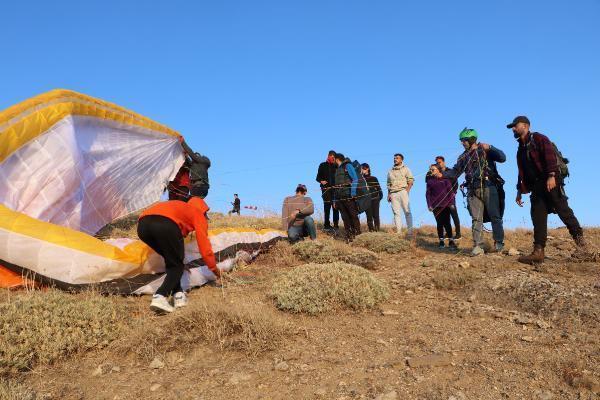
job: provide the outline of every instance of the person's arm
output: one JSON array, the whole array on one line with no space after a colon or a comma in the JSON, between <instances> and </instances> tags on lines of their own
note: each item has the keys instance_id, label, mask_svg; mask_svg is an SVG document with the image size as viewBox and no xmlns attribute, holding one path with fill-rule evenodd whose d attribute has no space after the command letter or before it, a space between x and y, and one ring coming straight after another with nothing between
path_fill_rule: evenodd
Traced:
<instances>
[{"instance_id":1,"label":"person's arm","mask_svg":"<svg viewBox=\"0 0 600 400\"><path fill-rule=\"evenodd\" d=\"M194 224L196 239L199 251L206 265L217 277L221 277L221 271L218 269L214 253L213 254L212 246L208 237L208 224L205 217L198 213Z\"/></svg>"},{"instance_id":2,"label":"person's arm","mask_svg":"<svg viewBox=\"0 0 600 400\"><path fill-rule=\"evenodd\" d=\"M407 188L407 193L409 193L414 183L414 177L412 174L411 170L407 167L405 167L406 169Z\"/></svg>"},{"instance_id":3,"label":"person's arm","mask_svg":"<svg viewBox=\"0 0 600 400\"><path fill-rule=\"evenodd\" d=\"M301 218L314 214L314 205L312 199L308 197L305 197L304 204L303 208L300 210L300 214L297 216Z\"/></svg>"},{"instance_id":4,"label":"person's arm","mask_svg":"<svg viewBox=\"0 0 600 400\"><path fill-rule=\"evenodd\" d=\"M489 150L487 150L487 155L489 160L501 163L503 163L506 161L506 157L505 153L501 150L491 145L489 145Z\"/></svg>"},{"instance_id":5,"label":"person's arm","mask_svg":"<svg viewBox=\"0 0 600 400\"><path fill-rule=\"evenodd\" d=\"M455 164L452 168L447 169L441 173L444 178L458 180L459 176L463 173L466 166L467 158L470 155L467 151L460 156Z\"/></svg>"},{"instance_id":6,"label":"person's arm","mask_svg":"<svg viewBox=\"0 0 600 400\"><path fill-rule=\"evenodd\" d=\"M352 182L351 185L351 197L356 197L358 185L358 177L354 168L349 162L345 167L350 177Z\"/></svg>"},{"instance_id":7,"label":"person's arm","mask_svg":"<svg viewBox=\"0 0 600 400\"><path fill-rule=\"evenodd\" d=\"M281 217L282 221L282 230L286 231L288 230L289 222L289 213L288 198L285 198L282 207Z\"/></svg>"},{"instance_id":8,"label":"person's arm","mask_svg":"<svg viewBox=\"0 0 600 400\"><path fill-rule=\"evenodd\" d=\"M374 185L373 185L375 189L379 199L380 200L382 199L383 195L382 189L378 180L376 177L373 177L374 183Z\"/></svg>"},{"instance_id":9,"label":"person's arm","mask_svg":"<svg viewBox=\"0 0 600 400\"><path fill-rule=\"evenodd\" d=\"M536 146L539 150L540 155L540 159L542 160L544 171L549 177L551 174L558 175L559 171L558 166L558 161L551 142L545 135L534 134L533 140L539 139L536 142Z\"/></svg>"},{"instance_id":10,"label":"person's arm","mask_svg":"<svg viewBox=\"0 0 600 400\"><path fill-rule=\"evenodd\" d=\"M319 166L316 178L316 181L320 183L322 185L329 183L328 180L327 172L325 169L326 166L322 165L324 164L322 162Z\"/></svg>"}]
</instances>

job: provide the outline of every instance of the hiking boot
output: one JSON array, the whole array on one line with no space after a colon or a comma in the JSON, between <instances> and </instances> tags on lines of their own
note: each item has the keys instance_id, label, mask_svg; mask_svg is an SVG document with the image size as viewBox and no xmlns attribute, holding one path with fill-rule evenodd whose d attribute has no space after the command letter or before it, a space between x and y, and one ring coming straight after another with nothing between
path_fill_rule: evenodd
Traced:
<instances>
[{"instance_id":1,"label":"hiking boot","mask_svg":"<svg viewBox=\"0 0 600 400\"><path fill-rule=\"evenodd\" d=\"M495 252L502 252L502 251L504 248L504 243L500 242L495 242L494 244L494 248Z\"/></svg>"},{"instance_id":2,"label":"hiking boot","mask_svg":"<svg viewBox=\"0 0 600 400\"><path fill-rule=\"evenodd\" d=\"M472 250L470 254L471 257L475 257L477 256L484 255L485 253L485 251L479 246L475 246Z\"/></svg>"},{"instance_id":3,"label":"hiking boot","mask_svg":"<svg viewBox=\"0 0 600 400\"><path fill-rule=\"evenodd\" d=\"M154 294L150 306L151 310L152 310L158 314L164 314L173 312L175 310L174 307L170 305L167 298L158 294Z\"/></svg>"},{"instance_id":4,"label":"hiking boot","mask_svg":"<svg viewBox=\"0 0 600 400\"><path fill-rule=\"evenodd\" d=\"M578 235L573 237L573 239L577 247L584 249L587 249L587 243L582 233Z\"/></svg>"},{"instance_id":5,"label":"hiking boot","mask_svg":"<svg viewBox=\"0 0 600 400\"><path fill-rule=\"evenodd\" d=\"M458 247L454 240L452 238L449 242L449 248L453 249L457 249Z\"/></svg>"},{"instance_id":6,"label":"hiking boot","mask_svg":"<svg viewBox=\"0 0 600 400\"><path fill-rule=\"evenodd\" d=\"M186 294L183 292L178 292L173 295L174 300L174 308L179 308L184 307L188 305L188 300Z\"/></svg>"},{"instance_id":7,"label":"hiking boot","mask_svg":"<svg viewBox=\"0 0 600 400\"><path fill-rule=\"evenodd\" d=\"M444 248L445 246L444 240L442 239L439 240L438 248Z\"/></svg>"},{"instance_id":8,"label":"hiking boot","mask_svg":"<svg viewBox=\"0 0 600 400\"><path fill-rule=\"evenodd\" d=\"M539 245L534 245L534 247L533 251L530 255L526 256L521 256L518 258L518 262L531 265L541 263L544 261L545 256L543 247Z\"/></svg>"}]
</instances>

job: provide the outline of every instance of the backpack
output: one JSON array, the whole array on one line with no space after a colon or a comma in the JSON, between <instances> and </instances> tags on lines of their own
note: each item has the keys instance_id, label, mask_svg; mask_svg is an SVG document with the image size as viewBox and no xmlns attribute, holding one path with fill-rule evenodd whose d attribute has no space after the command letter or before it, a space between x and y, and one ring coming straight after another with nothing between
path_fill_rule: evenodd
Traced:
<instances>
[{"instance_id":1,"label":"backpack","mask_svg":"<svg viewBox=\"0 0 600 400\"><path fill-rule=\"evenodd\" d=\"M369 188L366 179L363 177L362 172L361 163L355 160L353 162L346 164L350 167L354 168L355 172L358 177L358 181L356 197L356 201L359 214L365 211L370 208L371 202L371 196Z\"/></svg>"},{"instance_id":2,"label":"backpack","mask_svg":"<svg viewBox=\"0 0 600 400\"><path fill-rule=\"evenodd\" d=\"M560 178L564 179L570 176L568 167L569 161L568 159L564 157L554 142L550 141L552 148L557 160L557 164L559 172ZM530 153L531 149L537 149L534 136L538 134L537 132L532 133L532 137L527 147L527 158L530 159Z\"/></svg>"}]
</instances>

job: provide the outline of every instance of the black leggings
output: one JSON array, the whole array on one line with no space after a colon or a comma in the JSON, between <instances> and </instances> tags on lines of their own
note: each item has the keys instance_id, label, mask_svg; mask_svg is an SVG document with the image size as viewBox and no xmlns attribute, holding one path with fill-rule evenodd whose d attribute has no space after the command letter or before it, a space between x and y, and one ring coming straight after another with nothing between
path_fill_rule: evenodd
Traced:
<instances>
[{"instance_id":1,"label":"black leggings","mask_svg":"<svg viewBox=\"0 0 600 400\"><path fill-rule=\"evenodd\" d=\"M370 207L366 211L367 223L369 231L380 231L380 215L379 217L380 199L378 198L372 199Z\"/></svg>"},{"instance_id":2,"label":"black leggings","mask_svg":"<svg viewBox=\"0 0 600 400\"><path fill-rule=\"evenodd\" d=\"M138 237L160 255L164 258L166 271L166 275L162 284L155 293L167 297L173 293L182 292L181 281L184 269L184 240L181 231L176 223L167 217L156 215L148 215L139 220L138 225Z\"/></svg>"},{"instance_id":3,"label":"black leggings","mask_svg":"<svg viewBox=\"0 0 600 400\"><path fill-rule=\"evenodd\" d=\"M446 237L452 239L452 227L450 221L450 217L451 211L449 207L444 208L435 208L433 211L437 224L437 228L438 238L443 239L444 237L444 228L446 232Z\"/></svg>"}]
</instances>

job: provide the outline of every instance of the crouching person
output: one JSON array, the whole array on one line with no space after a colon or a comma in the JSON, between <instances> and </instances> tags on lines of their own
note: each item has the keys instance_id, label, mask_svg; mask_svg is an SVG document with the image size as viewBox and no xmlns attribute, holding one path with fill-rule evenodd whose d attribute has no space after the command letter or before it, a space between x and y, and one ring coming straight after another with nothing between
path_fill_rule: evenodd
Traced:
<instances>
[{"instance_id":1,"label":"crouching person","mask_svg":"<svg viewBox=\"0 0 600 400\"><path fill-rule=\"evenodd\" d=\"M218 278L221 274L217 267L215 258L208 236L208 223L206 215L209 208L202 198L192 197L188 202L173 200L156 204L143 212L140 216L138 223L138 237L156 252L164 258L166 271L166 275L162 284L153 296L150 308L157 313L169 313L176 309L187 305L187 298L181 286L181 280L184 269L184 239L190 232L195 231L199 251L206 265ZM169 296L173 296L173 305L169 301Z\"/></svg>"},{"instance_id":2,"label":"crouching person","mask_svg":"<svg viewBox=\"0 0 600 400\"><path fill-rule=\"evenodd\" d=\"M282 210L282 226L283 230L287 231L290 242L294 243L304 238L309 236L312 240L316 240L316 230L314 221L311 216L314 212L314 205L312 199L306 196L307 190L306 185L299 184L296 189L295 195L284 198Z\"/></svg>"}]
</instances>

